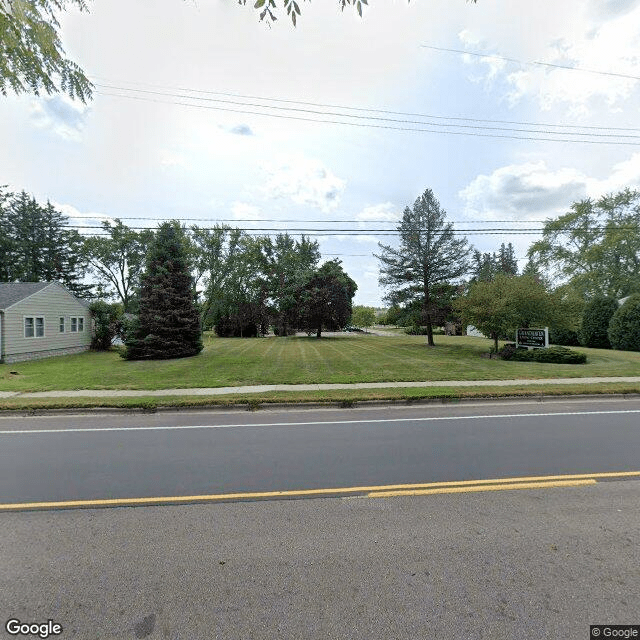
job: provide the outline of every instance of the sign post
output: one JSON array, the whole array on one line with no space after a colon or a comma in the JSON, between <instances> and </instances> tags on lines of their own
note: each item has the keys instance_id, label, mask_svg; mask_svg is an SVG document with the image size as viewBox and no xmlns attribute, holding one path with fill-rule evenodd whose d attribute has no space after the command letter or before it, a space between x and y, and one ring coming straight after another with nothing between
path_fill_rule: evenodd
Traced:
<instances>
[{"instance_id":1,"label":"sign post","mask_svg":"<svg viewBox=\"0 0 640 640\"><path fill-rule=\"evenodd\" d=\"M549 348L548 326L543 329L518 328L516 336L516 348L525 347L530 350L536 348Z\"/></svg>"}]
</instances>

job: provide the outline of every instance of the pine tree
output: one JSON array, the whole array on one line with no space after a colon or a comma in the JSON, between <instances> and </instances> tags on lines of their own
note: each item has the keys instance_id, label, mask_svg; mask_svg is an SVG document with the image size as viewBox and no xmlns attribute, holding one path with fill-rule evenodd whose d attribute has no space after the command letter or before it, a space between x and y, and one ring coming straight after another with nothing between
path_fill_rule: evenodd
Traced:
<instances>
[{"instance_id":1,"label":"pine tree","mask_svg":"<svg viewBox=\"0 0 640 640\"><path fill-rule=\"evenodd\" d=\"M197 355L203 348L199 315L195 302L194 284L189 269L185 248L184 233L177 221L160 224L148 253L146 270L142 278L139 318L131 329L125 343L126 349L123 355L126 359L168 359Z\"/></svg>"},{"instance_id":2,"label":"pine tree","mask_svg":"<svg viewBox=\"0 0 640 640\"><path fill-rule=\"evenodd\" d=\"M386 299L394 303L405 303L420 299L427 332L428 346L434 346L433 335L433 327L437 302L434 295L434 288L438 285L458 279L468 271L468 256L470 251L466 238L456 239L453 232L453 225L445 221L446 213L440 206L431 189L427 189L415 202L412 209L406 207L398 230L400 234L400 249L380 244L382 255L376 256L381 262L379 283L393 289Z\"/></svg>"},{"instance_id":3,"label":"pine tree","mask_svg":"<svg viewBox=\"0 0 640 640\"><path fill-rule=\"evenodd\" d=\"M4 196L6 202L2 210L0 252L0 280L10 282L27 282L58 281L75 294L81 297L87 297L92 287L81 282L86 270L86 264L81 251L82 240L78 232L67 228L68 219L49 202L43 207L30 195L23 191L18 195Z\"/></svg>"},{"instance_id":4,"label":"pine tree","mask_svg":"<svg viewBox=\"0 0 640 640\"><path fill-rule=\"evenodd\" d=\"M502 243L499 252L496 257L497 267L498 272L510 276L514 276L518 274L518 266L514 248L511 242L506 245Z\"/></svg>"}]
</instances>

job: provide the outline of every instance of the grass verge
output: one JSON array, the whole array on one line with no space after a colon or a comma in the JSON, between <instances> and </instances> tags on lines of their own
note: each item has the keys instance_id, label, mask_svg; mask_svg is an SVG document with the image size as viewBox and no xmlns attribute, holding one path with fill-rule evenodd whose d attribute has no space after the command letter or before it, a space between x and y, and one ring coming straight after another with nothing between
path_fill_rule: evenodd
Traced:
<instances>
[{"instance_id":1,"label":"grass verge","mask_svg":"<svg viewBox=\"0 0 640 640\"><path fill-rule=\"evenodd\" d=\"M451 387L398 389L340 390L305 392L272 392L256 394L233 394L221 396L144 396L133 398L36 398L32 399L12 398L0 400L0 410L33 411L40 409L71 409L112 408L153 411L162 408L230 407L243 405L250 410L268 406L275 403L297 403L306 402L339 404L348 407L365 401L384 401L400 403L439 400L454 402L459 399L555 396L597 394L640 394L640 384L618 383L594 383L590 384L556 385L550 384L535 385L455 388Z\"/></svg>"}]
</instances>

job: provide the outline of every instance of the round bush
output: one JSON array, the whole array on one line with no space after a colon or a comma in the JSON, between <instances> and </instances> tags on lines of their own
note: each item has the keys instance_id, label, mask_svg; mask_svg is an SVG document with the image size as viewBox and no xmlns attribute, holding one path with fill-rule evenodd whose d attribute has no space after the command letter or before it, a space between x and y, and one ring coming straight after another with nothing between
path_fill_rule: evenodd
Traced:
<instances>
[{"instance_id":1,"label":"round bush","mask_svg":"<svg viewBox=\"0 0 640 640\"><path fill-rule=\"evenodd\" d=\"M580 342L576 331L568 329L560 329L550 328L549 333L549 342L554 345L571 346L579 346Z\"/></svg>"},{"instance_id":2,"label":"round bush","mask_svg":"<svg viewBox=\"0 0 640 640\"><path fill-rule=\"evenodd\" d=\"M582 320L582 325L578 333L581 346L596 348L611 348L611 344L608 337L608 328L611 319L618 309L618 305L617 301L611 298L603 297L598 297L590 301L585 307Z\"/></svg>"},{"instance_id":3,"label":"round bush","mask_svg":"<svg viewBox=\"0 0 640 640\"><path fill-rule=\"evenodd\" d=\"M616 312L611 320L608 331L608 336L611 344L614 349L631 351L640 351L640 293L630 297Z\"/></svg>"}]
</instances>

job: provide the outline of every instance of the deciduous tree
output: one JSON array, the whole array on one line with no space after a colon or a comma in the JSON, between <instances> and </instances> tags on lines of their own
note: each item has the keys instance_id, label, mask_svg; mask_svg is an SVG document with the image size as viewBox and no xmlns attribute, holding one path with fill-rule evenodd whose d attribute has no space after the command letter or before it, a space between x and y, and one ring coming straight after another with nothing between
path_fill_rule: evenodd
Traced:
<instances>
[{"instance_id":1,"label":"deciduous tree","mask_svg":"<svg viewBox=\"0 0 640 640\"><path fill-rule=\"evenodd\" d=\"M548 293L542 285L529 276L510 277L499 273L492 282L478 282L473 284L466 295L454 301L454 306L461 314L464 323L473 325L494 340L494 346L497 353L499 337L515 334L517 328L525 328L533 326L548 326L553 325L559 328L565 327L575 313L571 307L571 300L567 299L560 293Z\"/></svg>"},{"instance_id":2,"label":"deciduous tree","mask_svg":"<svg viewBox=\"0 0 640 640\"><path fill-rule=\"evenodd\" d=\"M83 240L83 254L105 297L117 297L124 307L124 311L129 313L133 311L132 304L134 296L138 295L140 284L140 278L145 265L146 253L153 237L153 230L134 231L117 219L113 222L103 221L101 231L106 232L107 236L89 236Z\"/></svg>"},{"instance_id":3,"label":"deciduous tree","mask_svg":"<svg viewBox=\"0 0 640 640\"><path fill-rule=\"evenodd\" d=\"M530 247L528 254L556 280L568 281L586 297L602 295L618 299L640 290L640 192L627 189L618 193L605 196L596 201L589 199L573 203L570 212L546 223L543 232L543 238Z\"/></svg>"},{"instance_id":4,"label":"deciduous tree","mask_svg":"<svg viewBox=\"0 0 640 640\"><path fill-rule=\"evenodd\" d=\"M352 313L352 299L357 289L357 285L341 267L341 261L336 259L327 262L314 272L301 289L299 295L299 324L300 328L309 332L316 331L316 336L320 339L322 329L335 330L345 327Z\"/></svg>"}]
</instances>

